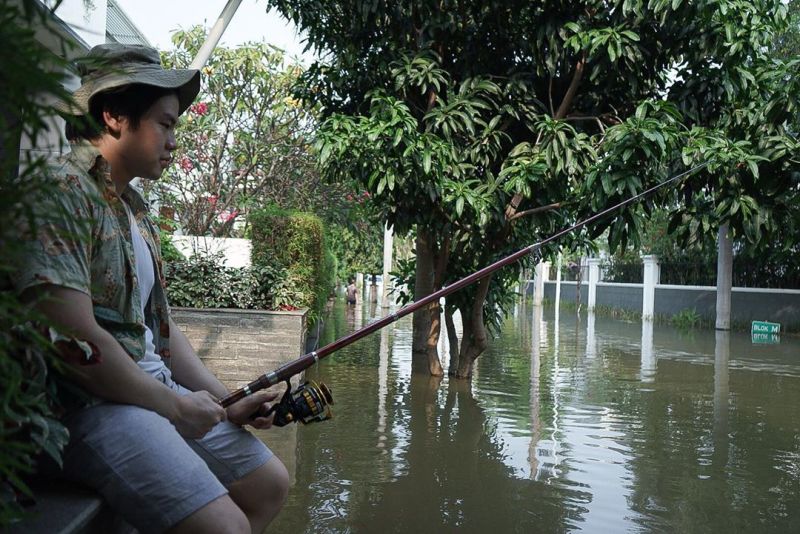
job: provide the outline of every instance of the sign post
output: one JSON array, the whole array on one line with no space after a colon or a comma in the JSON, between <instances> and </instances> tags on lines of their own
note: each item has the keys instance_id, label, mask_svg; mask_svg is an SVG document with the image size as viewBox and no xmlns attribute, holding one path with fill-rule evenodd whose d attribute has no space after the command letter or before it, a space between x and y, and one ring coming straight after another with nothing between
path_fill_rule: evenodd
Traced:
<instances>
[{"instance_id":1,"label":"sign post","mask_svg":"<svg viewBox=\"0 0 800 534\"><path fill-rule=\"evenodd\" d=\"M780 329L781 325L779 323L775 323L763 321L752 321L751 326L751 337L752 343L780 343Z\"/></svg>"}]
</instances>

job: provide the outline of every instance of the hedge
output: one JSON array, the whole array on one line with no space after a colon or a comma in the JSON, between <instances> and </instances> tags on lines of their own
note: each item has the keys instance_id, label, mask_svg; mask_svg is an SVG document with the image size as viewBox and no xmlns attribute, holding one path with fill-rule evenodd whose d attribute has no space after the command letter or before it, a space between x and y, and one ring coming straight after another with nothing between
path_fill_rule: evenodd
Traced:
<instances>
[{"instance_id":1,"label":"hedge","mask_svg":"<svg viewBox=\"0 0 800 534\"><path fill-rule=\"evenodd\" d=\"M301 212L284 210L276 207L267 207L250 213L251 240L252 244L251 261L253 267L268 266L278 267L284 270L288 278L287 285L295 290L299 300L295 305L308 308L310 321L315 321L320 315L334 284L335 270L335 262L328 251L322 220L313 214Z\"/></svg>"}]
</instances>

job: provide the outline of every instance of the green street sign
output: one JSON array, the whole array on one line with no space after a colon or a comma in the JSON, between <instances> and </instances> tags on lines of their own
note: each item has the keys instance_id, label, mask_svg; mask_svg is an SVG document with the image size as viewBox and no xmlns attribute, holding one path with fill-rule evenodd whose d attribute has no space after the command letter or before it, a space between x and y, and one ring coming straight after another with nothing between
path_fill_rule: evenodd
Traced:
<instances>
[{"instance_id":1,"label":"green street sign","mask_svg":"<svg viewBox=\"0 0 800 534\"><path fill-rule=\"evenodd\" d=\"M751 324L751 337L752 343L765 343L772 344L780 342L780 324L762 321L753 321Z\"/></svg>"},{"instance_id":2,"label":"green street sign","mask_svg":"<svg viewBox=\"0 0 800 534\"><path fill-rule=\"evenodd\" d=\"M779 323L775 323L762 321L753 321L751 324L751 332L756 333L779 334L781 325Z\"/></svg>"}]
</instances>

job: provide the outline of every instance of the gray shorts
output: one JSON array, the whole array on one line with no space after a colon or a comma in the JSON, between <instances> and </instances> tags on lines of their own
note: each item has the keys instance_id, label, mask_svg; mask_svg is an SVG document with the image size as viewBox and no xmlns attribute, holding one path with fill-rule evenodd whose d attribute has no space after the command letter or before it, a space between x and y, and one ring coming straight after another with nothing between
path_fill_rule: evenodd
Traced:
<instances>
[{"instance_id":1,"label":"gray shorts","mask_svg":"<svg viewBox=\"0 0 800 534\"><path fill-rule=\"evenodd\" d=\"M169 421L154 412L136 406L110 403L102 403L71 414L63 420L70 432L70 442L64 452L63 475L97 490L117 512L141 532L160 532L166 530L212 501L227 493L225 486L245 476L268 461L274 455L264 444L244 429L226 421L217 425L204 437L197 440L183 439ZM188 391L173 382L170 386L182 393Z\"/></svg>"}]
</instances>

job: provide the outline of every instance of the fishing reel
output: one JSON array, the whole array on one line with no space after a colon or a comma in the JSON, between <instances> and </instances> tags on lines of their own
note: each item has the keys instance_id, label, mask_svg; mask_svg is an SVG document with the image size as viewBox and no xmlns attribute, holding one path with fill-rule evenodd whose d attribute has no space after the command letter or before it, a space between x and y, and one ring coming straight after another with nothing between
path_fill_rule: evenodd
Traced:
<instances>
[{"instance_id":1,"label":"fishing reel","mask_svg":"<svg viewBox=\"0 0 800 534\"><path fill-rule=\"evenodd\" d=\"M330 407L334 403L330 389L323 383L318 384L313 381L306 381L293 391L289 380L286 381L287 388L279 403L272 406L267 414L274 413L273 426L281 427L291 423L299 422L305 424L320 421L324 421L333 417Z\"/></svg>"}]
</instances>

